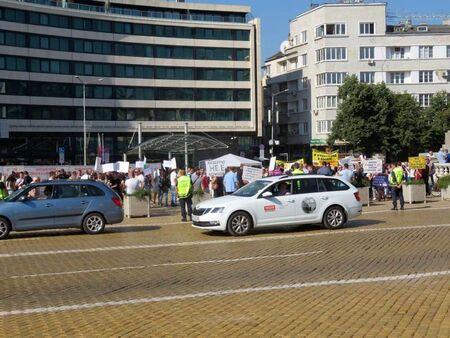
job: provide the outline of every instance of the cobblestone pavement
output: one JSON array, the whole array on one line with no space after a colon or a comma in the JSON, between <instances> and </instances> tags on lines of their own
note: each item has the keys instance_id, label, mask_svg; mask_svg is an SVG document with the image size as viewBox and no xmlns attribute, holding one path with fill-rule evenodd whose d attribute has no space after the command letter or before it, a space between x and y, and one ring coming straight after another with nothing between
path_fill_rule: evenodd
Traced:
<instances>
[{"instance_id":1,"label":"cobblestone pavement","mask_svg":"<svg viewBox=\"0 0 450 338\"><path fill-rule=\"evenodd\" d=\"M199 231L180 221L177 209L154 209L152 217L127 220L122 224L109 226L104 234L94 236L84 235L77 230L48 231L12 234L11 239L0 242L0 298L1 336L103 337L107 336L172 337L194 336L205 337L276 337L362 337L450 337L450 203L433 200L429 203L409 205L405 211L386 211L391 206L386 202L365 208L362 216L350 222L344 229L331 231L315 226L290 227L260 231L243 238Z\"/></svg>"}]
</instances>

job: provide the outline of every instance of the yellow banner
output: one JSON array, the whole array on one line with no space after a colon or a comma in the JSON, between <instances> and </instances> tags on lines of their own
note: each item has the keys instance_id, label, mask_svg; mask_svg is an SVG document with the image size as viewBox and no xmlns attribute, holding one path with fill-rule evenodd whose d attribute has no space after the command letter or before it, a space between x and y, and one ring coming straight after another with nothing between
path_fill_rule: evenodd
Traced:
<instances>
[{"instance_id":1,"label":"yellow banner","mask_svg":"<svg viewBox=\"0 0 450 338\"><path fill-rule=\"evenodd\" d=\"M412 169L424 169L426 165L426 158L424 157L410 157L408 158L409 168Z\"/></svg>"},{"instance_id":2,"label":"yellow banner","mask_svg":"<svg viewBox=\"0 0 450 338\"><path fill-rule=\"evenodd\" d=\"M282 160L276 160L276 164L279 165L284 164L286 169L286 164L291 164L291 165L295 163L304 164L304 160L302 157L301 159L290 161L289 162Z\"/></svg>"},{"instance_id":3,"label":"yellow banner","mask_svg":"<svg viewBox=\"0 0 450 338\"><path fill-rule=\"evenodd\" d=\"M322 165L323 162L328 162L333 166L337 166L338 164L339 154L337 151L330 153L319 151L315 149L313 149L312 160L313 158L313 164L316 165Z\"/></svg>"}]
</instances>

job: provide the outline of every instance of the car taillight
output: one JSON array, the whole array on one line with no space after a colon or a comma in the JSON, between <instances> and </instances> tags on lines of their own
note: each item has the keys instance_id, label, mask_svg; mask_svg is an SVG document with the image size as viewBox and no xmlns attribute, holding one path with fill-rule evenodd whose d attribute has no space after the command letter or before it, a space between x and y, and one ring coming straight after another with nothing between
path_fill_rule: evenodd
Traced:
<instances>
[{"instance_id":1,"label":"car taillight","mask_svg":"<svg viewBox=\"0 0 450 338\"><path fill-rule=\"evenodd\" d=\"M361 200L360 195L358 190L357 192L354 193L355 198L359 203Z\"/></svg>"},{"instance_id":2,"label":"car taillight","mask_svg":"<svg viewBox=\"0 0 450 338\"><path fill-rule=\"evenodd\" d=\"M113 197L112 200L115 205L119 207L122 207L122 202L120 198L118 197Z\"/></svg>"}]
</instances>

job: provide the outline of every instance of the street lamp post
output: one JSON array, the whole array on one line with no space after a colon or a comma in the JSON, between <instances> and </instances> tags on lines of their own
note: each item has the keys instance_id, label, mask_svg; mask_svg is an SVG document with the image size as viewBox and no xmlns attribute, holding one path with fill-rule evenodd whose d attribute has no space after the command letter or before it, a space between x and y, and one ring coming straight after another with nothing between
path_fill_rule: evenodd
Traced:
<instances>
[{"instance_id":1,"label":"street lamp post","mask_svg":"<svg viewBox=\"0 0 450 338\"><path fill-rule=\"evenodd\" d=\"M285 89L285 90L279 92L273 93L271 93L271 137L270 152L273 157L274 155L274 142L275 144L274 135L274 119L275 101L275 97L279 95L283 94L289 91L289 89Z\"/></svg>"},{"instance_id":2,"label":"street lamp post","mask_svg":"<svg viewBox=\"0 0 450 338\"><path fill-rule=\"evenodd\" d=\"M85 168L87 164L87 142L86 121L86 86L88 83L82 80L80 76L76 75L78 76L75 76L76 79L81 82L83 90L83 164ZM98 81L102 81L104 79L100 78L96 80Z\"/></svg>"}]
</instances>

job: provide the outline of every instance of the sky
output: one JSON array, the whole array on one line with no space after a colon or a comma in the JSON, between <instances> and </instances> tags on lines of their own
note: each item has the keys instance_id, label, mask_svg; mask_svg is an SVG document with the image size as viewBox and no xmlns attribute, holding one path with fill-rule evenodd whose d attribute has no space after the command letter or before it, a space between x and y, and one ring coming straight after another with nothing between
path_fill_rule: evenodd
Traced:
<instances>
[{"instance_id":1,"label":"sky","mask_svg":"<svg viewBox=\"0 0 450 338\"><path fill-rule=\"evenodd\" d=\"M240 0L186 0L186 2L227 4L244 5L252 6L252 16L261 18L262 28L262 63L267 58L279 51L279 47L282 41L286 40L289 32L289 20L309 8L311 2L316 3L321 3L325 1L321 0ZM407 14L415 14L426 15L437 14L439 15L446 14L450 20L450 0L388 0L388 12L394 12L402 15Z\"/></svg>"}]
</instances>

